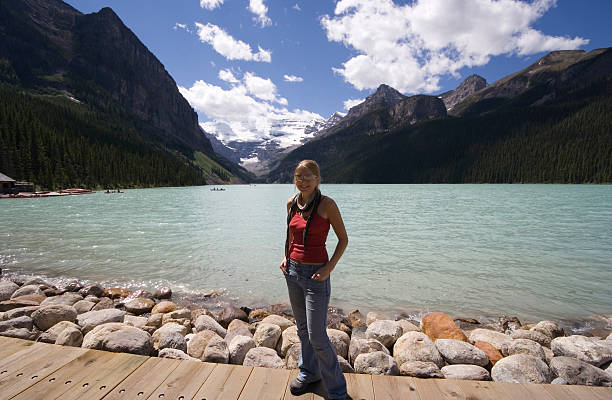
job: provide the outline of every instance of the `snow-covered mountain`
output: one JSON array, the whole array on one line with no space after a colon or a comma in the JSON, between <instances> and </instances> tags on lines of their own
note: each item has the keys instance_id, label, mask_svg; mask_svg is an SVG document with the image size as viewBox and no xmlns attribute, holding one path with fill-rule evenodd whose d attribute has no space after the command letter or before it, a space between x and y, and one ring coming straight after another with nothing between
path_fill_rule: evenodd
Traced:
<instances>
[{"instance_id":1,"label":"snow-covered mountain","mask_svg":"<svg viewBox=\"0 0 612 400\"><path fill-rule=\"evenodd\" d=\"M210 123L203 128L215 151L234 162L238 163L255 174L264 174L272 168L283 154L301 145L315 137L321 132L328 129L345 116L337 111L329 119L317 118L309 121L297 119L277 119L270 125L267 137L256 140L246 141L228 140L220 140L219 137L229 136L221 134L224 130L231 129L228 125L214 127L218 135L210 132Z\"/></svg>"}]
</instances>

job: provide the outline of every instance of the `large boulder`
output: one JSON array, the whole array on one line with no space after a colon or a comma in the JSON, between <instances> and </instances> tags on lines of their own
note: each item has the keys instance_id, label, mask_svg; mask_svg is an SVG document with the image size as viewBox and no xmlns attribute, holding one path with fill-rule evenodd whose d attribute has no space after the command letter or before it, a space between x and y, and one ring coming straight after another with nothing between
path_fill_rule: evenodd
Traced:
<instances>
[{"instance_id":1,"label":"large boulder","mask_svg":"<svg viewBox=\"0 0 612 400\"><path fill-rule=\"evenodd\" d=\"M33 329L33 318L26 316L22 316L1 322L0 323L0 332L4 332L15 329L26 329L30 331Z\"/></svg>"},{"instance_id":2,"label":"large boulder","mask_svg":"<svg viewBox=\"0 0 612 400\"><path fill-rule=\"evenodd\" d=\"M153 340L150 334L140 329L128 326L123 329L112 332L108 334L102 343L102 350L114 352L120 352L136 354L148 356L153 352Z\"/></svg>"},{"instance_id":3,"label":"large boulder","mask_svg":"<svg viewBox=\"0 0 612 400\"><path fill-rule=\"evenodd\" d=\"M180 331L176 330L167 330L158 332L156 339L157 344L157 348L160 350L167 348L172 348L187 352L187 342L184 335Z\"/></svg>"},{"instance_id":4,"label":"large boulder","mask_svg":"<svg viewBox=\"0 0 612 400\"><path fill-rule=\"evenodd\" d=\"M191 318L192 314L189 309L176 309L178 310L171 311L167 313L162 314L162 324L166 324L172 322L180 324L185 326L191 329Z\"/></svg>"},{"instance_id":5,"label":"large boulder","mask_svg":"<svg viewBox=\"0 0 612 400\"><path fill-rule=\"evenodd\" d=\"M83 313L91 311L96 304L96 303L86 300L82 299L84 300L77 301L73 306L76 310L78 314L83 314Z\"/></svg>"},{"instance_id":6,"label":"large boulder","mask_svg":"<svg viewBox=\"0 0 612 400\"><path fill-rule=\"evenodd\" d=\"M218 321L223 327L227 328L232 321L236 319L244 321L248 321L248 315L241 309L235 306L227 305L222 311Z\"/></svg>"},{"instance_id":7,"label":"large boulder","mask_svg":"<svg viewBox=\"0 0 612 400\"><path fill-rule=\"evenodd\" d=\"M412 322L408 320L404 319L401 319L397 321L400 325L402 328L402 334L412 331L420 331L420 328Z\"/></svg>"},{"instance_id":8,"label":"large boulder","mask_svg":"<svg viewBox=\"0 0 612 400\"><path fill-rule=\"evenodd\" d=\"M256 347L256 345L252 337L244 336L240 335L233 338L228 347L229 353L229 361L231 364L242 365L245 357L249 350Z\"/></svg>"},{"instance_id":9,"label":"large boulder","mask_svg":"<svg viewBox=\"0 0 612 400\"><path fill-rule=\"evenodd\" d=\"M399 369L395 360L388 354L382 351L375 351L377 352L359 354L356 359L354 365L354 369L356 373L380 375L399 375Z\"/></svg>"},{"instance_id":10,"label":"large boulder","mask_svg":"<svg viewBox=\"0 0 612 400\"><path fill-rule=\"evenodd\" d=\"M469 338L472 343L480 341L489 343L499 350L501 350L503 344L511 342L513 340L511 336L502 333L487 329L478 328L470 332Z\"/></svg>"},{"instance_id":11,"label":"large boulder","mask_svg":"<svg viewBox=\"0 0 612 400\"><path fill-rule=\"evenodd\" d=\"M87 334L91 330L96 326L107 323L114 322L122 322L126 313L124 310L114 309L107 309L101 310L91 311L81 314L76 317L76 322L82 329L83 333Z\"/></svg>"},{"instance_id":12,"label":"large boulder","mask_svg":"<svg viewBox=\"0 0 612 400\"><path fill-rule=\"evenodd\" d=\"M252 338L253 338L253 335L249 329L248 326L243 325L236 327L235 328L227 333L224 339L228 344L229 345L233 339L237 336L246 336ZM281 343L280 339L277 345ZM238 321L240 320L236 320L234 321Z\"/></svg>"},{"instance_id":13,"label":"large boulder","mask_svg":"<svg viewBox=\"0 0 612 400\"><path fill-rule=\"evenodd\" d=\"M10 310L5 313L5 319L8 319L7 320L25 316L31 317L33 312L39 309L41 307L39 306L30 306L28 307L23 307Z\"/></svg>"},{"instance_id":14,"label":"large boulder","mask_svg":"<svg viewBox=\"0 0 612 400\"><path fill-rule=\"evenodd\" d=\"M95 306L90 310L95 311L96 311L115 308L115 303L111 299L106 297L102 297L96 302Z\"/></svg>"},{"instance_id":15,"label":"large boulder","mask_svg":"<svg viewBox=\"0 0 612 400\"><path fill-rule=\"evenodd\" d=\"M487 381L491 380L489 372L484 368L477 365L457 364L455 365L451 365L445 366L441 368L441 372L446 379L474 380L481 381Z\"/></svg>"},{"instance_id":16,"label":"large boulder","mask_svg":"<svg viewBox=\"0 0 612 400\"><path fill-rule=\"evenodd\" d=\"M280 327L282 331L294 325L294 323L286 318L283 317L278 315L273 314L267 316L261 320L261 323L268 323L276 325Z\"/></svg>"},{"instance_id":17,"label":"large boulder","mask_svg":"<svg viewBox=\"0 0 612 400\"><path fill-rule=\"evenodd\" d=\"M301 355L301 343L296 343L289 348L286 353L285 358L286 369L297 369L298 367L299 359Z\"/></svg>"},{"instance_id":18,"label":"large boulder","mask_svg":"<svg viewBox=\"0 0 612 400\"><path fill-rule=\"evenodd\" d=\"M77 312L74 307L67 305L59 304L61 305L56 305L42 306L37 310L32 313L32 318L35 324L40 330L45 331L61 321L75 322L77 317Z\"/></svg>"},{"instance_id":19,"label":"large boulder","mask_svg":"<svg viewBox=\"0 0 612 400\"><path fill-rule=\"evenodd\" d=\"M217 337L220 338L220 336L215 332L210 330L206 330L196 333L187 343L187 353L192 357L198 358L204 362L206 354L206 349L210 342Z\"/></svg>"},{"instance_id":20,"label":"large boulder","mask_svg":"<svg viewBox=\"0 0 612 400\"><path fill-rule=\"evenodd\" d=\"M528 340L536 342L542 346L550 347L552 339L548 336L538 331L532 330L528 330L520 329L512 332L510 336L514 339L521 339Z\"/></svg>"},{"instance_id":21,"label":"large boulder","mask_svg":"<svg viewBox=\"0 0 612 400\"><path fill-rule=\"evenodd\" d=\"M297 333L297 326L293 325L282 332L281 339L281 345L280 356L285 357L289 348L295 344L300 343L300 340Z\"/></svg>"},{"instance_id":22,"label":"large boulder","mask_svg":"<svg viewBox=\"0 0 612 400\"><path fill-rule=\"evenodd\" d=\"M335 350L338 355L346 359L348 356L348 351L350 343L350 339L349 335L345 332L340 330L334 329L327 329L327 333L331 343Z\"/></svg>"},{"instance_id":23,"label":"large boulder","mask_svg":"<svg viewBox=\"0 0 612 400\"><path fill-rule=\"evenodd\" d=\"M538 343L534 341L527 339L517 339L503 345L501 350L504 355L507 356L518 354L528 354L537 357L546 362L547 358L542 346Z\"/></svg>"},{"instance_id":24,"label":"large boulder","mask_svg":"<svg viewBox=\"0 0 612 400\"><path fill-rule=\"evenodd\" d=\"M188 355L184 352L180 350L171 348L167 348L160 350L158 354L158 357L163 358L176 359L180 360L201 361L196 358L192 357Z\"/></svg>"},{"instance_id":25,"label":"large boulder","mask_svg":"<svg viewBox=\"0 0 612 400\"><path fill-rule=\"evenodd\" d=\"M80 327L74 323L69 321L61 321L56 324L41 334L37 340L42 342L49 343L56 343L58 336L65 330L70 328L72 332L75 329L80 331ZM83 337L81 334L81 343Z\"/></svg>"},{"instance_id":26,"label":"large boulder","mask_svg":"<svg viewBox=\"0 0 612 400\"><path fill-rule=\"evenodd\" d=\"M473 345L464 341L452 339L437 339L434 344L444 359L450 364L469 364L484 367L489 364L489 358L484 352Z\"/></svg>"},{"instance_id":27,"label":"large boulder","mask_svg":"<svg viewBox=\"0 0 612 400\"><path fill-rule=\"evenodd\" d=\"M445 365L444 360L434 344L428 336L420 332L407 332L398 339L393 348L393 355L398 364L400 365L408 361L419 361L434 362L439 368Z\"/></svg>"},{"instance_id":28,"label":"large boulder","mask_svg":"<svg viewBox=\"0 0 612 400\"><path fill-rule=\"evenodd\" d=\"M56 339L55 344L60 345L76 347L80 347L82 345L84 337L80 329L73 327L67 327L66 329L62 330Z\"/></svg>"},{"instance_id":29,"label":"large boulder","mask_svg":"<svg viewBox=\"0 0 612 400\"><path fill-rule=\"evenodd\" d=\"M9 299L11 300L0 301L0 312L6 312L17 308L33 306L40 306L40 301L27 300L15 299Z\"/></svg>"},{"instance_id":30,"label":"large boulder","mask_svg":"<svg viewBox=\"0 0 612 400\"><path fill-rule=\"evenodd\" d=\"M539 358L525 354L517 354L502 359L495 364L491 371L491 375L494 381L500 382L521 383L550 383L552 379L552 375L550 370L546 363Z\"/></svg>"},{"instance_id":31,"label":"large boulder","mask_svg":"<svg viewBox=\"0 0 612 400\"><path fill-rule=\"evenodd\" d=\"M89 331L89 332L85 334L81 347L86 348L101 350L103 347L103 343L106 338L110 333L123 329L127 328L128 326L118 322L110 322L112 323L107 323L96 326Z\"/></svg>"},{"instance_id":32,"label":"large boulder","mask_svg":"<svg viewBox=\"0 0 612 400\"><path fill-rule=\"evenodd\" d=\"M267 347L256 347L249 350L246 355L244 360L243 365L247 366L262 367L280 369L285 369L286 367L284 362L278 355L275 350Z\"/></svg>"},{"instance_id":33,"label":"large boulder","mask_svg":"<svg viewBox=\"0 0 612 400\"><path fill-rule=\"evenodd\" d=\"M395 343L403 334L403 330L401 326L398 322L390 320L376 320L367 327L366 336L369 339L376 339L388 348L391 348Z\"/></svg>"},{"instance_id":34,"label":"large boulder","mask_svg":"<svg viewBox=\"0 0 612 400\"><path fill-rule=\"evenodd\" d=\"M260 322L256 330L253 338L258 347L267 347L273 349L275 349L282 332L280 327L275 324Z\"/></svg>"},{"instance_id":35,"label":"large boulder","mask_svg":"<svg viewBox=\"0 0 612 400\"><path fill-rule=\"evenodd\" d=\"M453 339L467 342L468 340L463 332L455 323L451 317L446 314L439 312L426 314L422 319L421 324L421 331L427 335L433 341L440 339Z\"/></svg>"},{"instance_id":36,"label":"large boulder","mask_svg":"<svg viewBox=\"0 0 612 400\"><path fill-rule=\"evenodd\" d=\"M13 293L19 289L19 286L13 282L9 281L0 281L0 301L2 301L9 300L13 294Z\"/></svg>"},{"instance_id":37,"label":"large boulder","mask_svg":"<svg viewBox=\"0 0 612 400\"><path fill-rule=\"evenodd\" d=\"M223 338L227 333L226 329L221 326L218 322L211 317L207 315L200 315L196 320L194 326L197 332L201 332L207 330L211 330L215 332Z\"/></svg>"},{"instance_id":38,"label":"large boulder","mask_svg":"<svg viewBox=\"0 0 612 400\"><path fill-rule=\"evenodd\" d=\"M168 335L172 336L172 333L175 332L183 336L187 335L189 332L188 328L182 325L175 323L169 323L162 326L153 332L152 336L154 343L158 343L159 339L162 335Z\"/></svg>"},{"instance_id":39,"label":"large boulder","mask_svg":"<svg viewBox=\"0 0 612 400\"><path fill-rule=\"evenodd\" d=\"M366 323L368 327L371 323L372 323L378 320L389 320L391 319L387 316L381 313L375 312L369 312L366 316Z\"/></svg>"},{"instance_id":40,"label":"large boulder","mask_svg":"<svg viewBox=\"0 0 612 400\"><path fill-rule=\"evenodd\" d=\"M365 353L380 351L387 352L389 355L389 350L381 343L374 339L352 339L349 345L349 360L348 358L349 363L353 364L358 355Z\"/></svg>"},{"instance_id":41,"label":"large boulder","mask_svg":"<svg viewBox=\"0 0 612 400\"><path fill-rule=\"evenodd\" d=\"M481 341L475 341L474 346L483 351L487 356L492 365L495 365L498 361L502 359L503 357L502 353L496 347L491 344L487 342Z\"/></svg>"},{"instance_id":42,"label":"large boulder","mask_svg":"<svg viewBox=\"0 0 612 400\"><path fill-rule=\"evenodd\" d=\"M41 286L37 284L33 284L31 285L25 285L14 291L12 295L11 294L11 299L13 299L26 295L35 294L42 295L46 297L43 290L39 287Z\"/></svg>"},{"instance_id":43,"label":"large boulder","mask_svg":"<svg viewBox=\"0 0 612 400\"><path fill-rule=\"evenodd\" d=\"M159 313L163 314L171 312L177 310L178 308L176 304L170 301L161 301L153 307L151 313L154 314Z\"/></svg>"},{"instance_id":44,"label":"large boulder","mask_svg":"<svg viewBox=\"0 0 612 400\"><path fill-rule=\"evenodd\" d=\"M598 367L612 361L612 342L595 338L578 335L574 335L567 337L558 337L552 340L551 344L551 348L555 356L566 356L575 358L581 360Z\"/></svg>"},{"instance_id":45,"label":"large boulder","mask_svg":"<svg viewBox=\"0 0 612 400\"><path fill-rule=\"evenodd\" d=\"M139 315L147 313L151 311L155 305L154 301L148 298L139 297L129 301L125 303L125 309L132 314Z\"/></svg>"},{"instance_id":46,"label":"large boulder","mask_svg":"<svg viewBox=\"0 0 612 400\"><path fill-rule=\"evenodd\" d=\"M58 296L49 297L41 302L41 306L54 305L64 305L73 306L77 302L84 299L79 293L68 292Z\"/></svg>"},{"instance_id":47,"label":"large boulder","mask_svg":"<svg viewBox=\"0 0 612 400\"><path fill-rule=\"evenodd\" d=\"M421 378L444 378L444 376L437 365L433 362L413 361L408 361L400 365L399 370L401 375L406 376Z\"/></svg>"},{"instance_id":48,"label":"large boulder","mask_svg":"<svg viewBox=\"0 0 612 400\"><path fill-rule=\"evenodd\" d=\"M544 320L546 321L541 321L531 328L530 330L539 332L549 337L551 340L557 337L561 337L565 335L564 329L557 323L552 321Z\"/></svg>"},{"instance_id":49,"label":"large boulder","mask_svg":"<svg viewBox=\"0 0 612 400\"><path fill-rule=\"evenodd\" d=\"M204 352L203 361L216 363L220 363L227 364L230 358L230 353L227 344L224 339L217 335L210 339L206 347Z\"/></svg>"},{"instance_id":50,"label":"large boulder","mask_svg":"<svg viewBox=\"0 0 612 400\"><path fill-rule=\"evenodd\" d=\"M88 285L79 290L79 293L85 297L92 295L97 297L101 297L104 293L104 288L100 285L96 283L95 283Z\"/></svg>"},{"instance_id":51,"label":"large boulder","mask_svg":"<svg viewBox=\"0 0 612 400\"><path fill-rule=\"evenodd\" d=\"M565 380L568 384L577 385L602 386L612 387L612 376L603 370L583 361L571 357L559 356L552 359L550 363L550 368L555 375Z\"/></svg>"}]
</instances>

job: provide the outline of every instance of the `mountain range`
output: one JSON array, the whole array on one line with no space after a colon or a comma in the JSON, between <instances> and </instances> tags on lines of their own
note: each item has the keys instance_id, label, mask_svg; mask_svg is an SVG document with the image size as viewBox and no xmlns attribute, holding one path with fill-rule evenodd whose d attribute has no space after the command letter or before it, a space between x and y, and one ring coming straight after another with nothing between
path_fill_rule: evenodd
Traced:
<instances>
[{"instance_id":1,"label":"mountain range","mask_svg":"<svg viewBox=\"0 0 612 400\"><path fill-rule=\"evenodd\" d=\"M310 121L279 120L273 125L268 138L249 142L223 142L200 127L195 111L180 93L174 80L158 60L109 7L86 16L60 0L3 0L0 4L0 172L18 179L33 181L43 188L74 186L97 187L131 187L253 182L291 182L294 167L300 159L316 159L321 165L324 182L352 183L566 182L612 182L612 48L589 51L554 51L524 69L490 84L480 76L472 75L454 90L437 95L406 96L385 84L345 114L333 113L330 118Z\"/></svg>"},{"instance_id":2,"label":"mountain range","mask_svg":"<svg viewBox=\"0 0 612 400\"><path fill-rule=\"evenodd\" d=\"M94 112L108 125L117 124L131 132L122 134L113 129L101 128L103 132L87 136L87 142L93 146L111 146L119 161L151 153L168 165L154 167L160 169L180 167L191 174L198 183L211 182L248 181L254 178L247 171L214 152L198 123L197 114L179 92L176 83L159 61L110 8L102 8L99 12L85 15L60 0L3 0L0 4L0 82L4 89L28 95L23 101L47 101L54 107L68 108L68 113ZM16 145L14 154L0 166L6 174L13 174L21 179L41 179L37 175L43 174L36 165L23 165L14 161L23 150ZM45 154L48 169L61 175L67 167L58 159ZM179 182L144 182L132 182L136 185L179 184ZM56 129L43 122L45 116L35 115L31 117L56 133ZM86 176L80 176L80 182L96 184Z\"/></svg>"}]
</instances>

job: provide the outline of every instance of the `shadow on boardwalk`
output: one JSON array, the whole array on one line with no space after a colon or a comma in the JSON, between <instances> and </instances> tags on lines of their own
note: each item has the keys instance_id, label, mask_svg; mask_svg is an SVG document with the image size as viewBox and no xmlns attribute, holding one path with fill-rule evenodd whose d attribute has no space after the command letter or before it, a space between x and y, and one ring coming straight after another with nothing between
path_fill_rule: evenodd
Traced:
<instances>
[{"instance_id":1,"label":"shadow on boardwalk","mask_svg":"<svg viewBox=\"0 0 612 400\"><path fill-rule=\"evenodd\" d=\"M309 393L294 398L289 391L288 384L297 374L297 370L283 370L167 359L54 345L4 337L0 337L0 400L9 399L37 400L42 399L116 400L120 399L227 400L282 400L293 399L308 400L323 399L321 387L316 389L317 394ZM404 377L346 374L349 394L355 400L376 400L387 399L408 400L469 399L473 400L534 399L553 399L612 400L612 388L576 386L519 384L436 379L420 379Z\"/></svg>"}]
</instances>

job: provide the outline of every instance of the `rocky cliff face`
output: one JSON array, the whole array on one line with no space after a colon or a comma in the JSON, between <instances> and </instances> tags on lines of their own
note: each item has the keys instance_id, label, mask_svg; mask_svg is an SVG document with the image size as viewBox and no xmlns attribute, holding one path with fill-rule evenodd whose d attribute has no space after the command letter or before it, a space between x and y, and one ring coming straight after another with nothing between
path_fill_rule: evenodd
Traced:
<instances>
[{"instance_id":1,"label":"rocky cliff face","mask_svg":"<svg viewBox=\"0 0 612 400\"><path fill-rule=\"evenodd\" d=\"M393 126L398 126L417 123L415 122L431 119L447 117L447 114L444 102L439 98L435 96L420 95L416 95L403 100L390 108L389 113L393 120Z\"/></svg>"},{"instance_id":2,"label":"rocky cliff face","mask_svg":"<svg viewBox=\"0 0 612 400\"><path fill-rule=\"evenodd\" d=\"M457 103L449 113L455 115L462 115L473 110L475 104L477 112L483 112L485 108L498 105L509 99L515 99L530 92L532 93L523 100L529 105L539 105L556 98L559 92L569 87L579 87L612 73L611 65L612 53L611 49L599 49L588 52L576 50L553 51L523 70L503 78Z\"/></svg>"},{"instance_id":3,"label":"rocky cliff face","mask_svg":"<svg viewBox=\"0 0 612 400\"><path fill-rule=\"evenodd\" d=\"M467 78L455 89L444 93L438 96L443 100L447 110L452 110L455 105L467 97L486 87L487 83L485 79L478 75L472 75Z\"/></svg>"},{"instance_id":4,"label":"rocky cliff face","mask_svg":"<svg viewBox=\"0 0 612 400\"><path fill-rule=\"evenodd\" d=\"M122 22L110 8L104 8L97 13L84 15L60 0L3 0L0 4L0 30L4 36L0 42L0 80L15 84L41 92L67 92L77 99L101 109L128 115L140 129L153 139L188 156L197 151L213 154L212 147L198 125L197 115L188 103L179 93L175 82L159 61Z\"/></svg>"}]
</instances>

